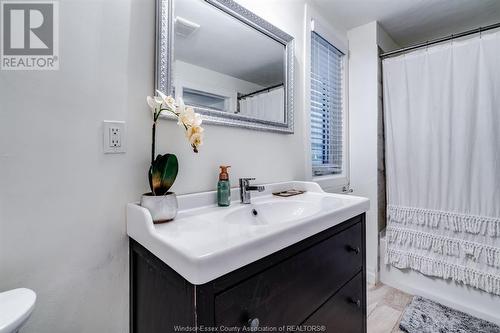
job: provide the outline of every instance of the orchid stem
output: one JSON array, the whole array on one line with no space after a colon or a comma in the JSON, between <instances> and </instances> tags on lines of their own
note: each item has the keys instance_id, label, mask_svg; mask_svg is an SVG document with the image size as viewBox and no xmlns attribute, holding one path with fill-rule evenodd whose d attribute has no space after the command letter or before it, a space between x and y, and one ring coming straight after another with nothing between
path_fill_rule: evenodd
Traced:
<instances>
[{"instance_id":1,"label":"orchid stem","mask_svg":"<svg viewBox=\"0 0 500 333\"><path fill-rule=\"evenodd\" d=\"M151 164L153 164L155 157L155 145L156 127L156 119L153 123L152 128L152 145L151 160Z\"/></svg>"},{"instance_id":2,"label":"orchid stem","mask_svg":"<svg viewBox=\"0 0 500 333\"><path fill-rule=\"evenodd\" d=\"M151 163L152 165L155 159L155 150L156 132L156 123L162 111L168 111L172 113L176 116L178 117L180 113L175 112L175 111L168 108L160 108L156 113L156 110L153 117L154 121L152 127L152 146L151 159Z\"/></svg>"}]
</instances>

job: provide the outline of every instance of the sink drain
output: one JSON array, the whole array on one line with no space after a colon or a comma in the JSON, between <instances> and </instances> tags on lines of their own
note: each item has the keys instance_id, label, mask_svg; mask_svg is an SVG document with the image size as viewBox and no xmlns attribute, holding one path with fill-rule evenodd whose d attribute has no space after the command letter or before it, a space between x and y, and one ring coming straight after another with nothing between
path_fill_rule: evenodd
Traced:
<instances>
[{"instance_id":1,"label":"sink drain","mask_svg":"<svg viewBox=\"0 0 500 333\"><path fill-rule=\"evenodd\" d=\"M256 209L252 209L252 213L255 217L256 215L257 217L258 213Z\"/></svg>"}]
</instances>

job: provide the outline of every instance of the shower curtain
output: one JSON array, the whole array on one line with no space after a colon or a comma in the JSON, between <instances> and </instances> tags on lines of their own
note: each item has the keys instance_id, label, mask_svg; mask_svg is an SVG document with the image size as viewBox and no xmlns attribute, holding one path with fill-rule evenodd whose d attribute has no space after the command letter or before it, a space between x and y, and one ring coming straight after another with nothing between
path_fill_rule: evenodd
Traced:
<instances>
[{"instance_id":1,"label":"shower curtain","mask_svg":"<svg viewBox=\"0 0 500 333\"><path fill-rule=\"evenodd\" d=\"M249 97L240 100L240 112L242 115L246 115L263 120L281 123L285 122L283 113L284 107L284 87L278 88Z\"/></svg>"},{"instance_id":2,"label":"shower curtain","mask_svg":"<svg viewBox=\"0 0 500 333\"><path fill-rule=\"evenodd\" d=\"M455 41L383 60L384 103L386 139L387 211L387 246L385 262L401 269L414 269L424 274L451 280L500 295L500 33L496 32L460 41Z\"/></svg>"}]
</instances>

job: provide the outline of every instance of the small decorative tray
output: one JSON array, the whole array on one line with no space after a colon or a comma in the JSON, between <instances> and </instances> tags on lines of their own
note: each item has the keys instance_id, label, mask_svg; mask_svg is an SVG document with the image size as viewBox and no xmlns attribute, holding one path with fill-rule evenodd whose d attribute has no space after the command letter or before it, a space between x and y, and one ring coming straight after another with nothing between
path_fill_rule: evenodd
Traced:
<instances>
[{"instance_id":1,"label":"small decorative tray","mask_svg":"<svg viewBox=\"0 0 500 333\"><path fill-rule=\"evenodd\" d=\"M306 192L306 191L297 190L293 189L289 189L291 190L287 190L278 192L275 192L272 194L278 196L283 197L289 197L302 194Z\"/></svg>"}]
</instances>

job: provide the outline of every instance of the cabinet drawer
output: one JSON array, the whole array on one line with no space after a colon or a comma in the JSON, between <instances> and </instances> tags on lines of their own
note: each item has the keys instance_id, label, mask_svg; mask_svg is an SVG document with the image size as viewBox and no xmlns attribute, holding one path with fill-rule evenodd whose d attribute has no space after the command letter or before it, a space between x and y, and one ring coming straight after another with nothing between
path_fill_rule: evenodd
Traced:
<instances>
[{"instance_id":1,"label":"cabinet drawer","mask_svg":"<svg viewBox=\"0 0 500 333\"><path fill-rule=\"evenodd\" d=\"M362 223L358 223L328 238L260 273L225 291L215 297L215 325L242 326L247 324L249 320L257 318L260 324L268 326L289 325L296 325L302 322L341 287L362 269L362 253L364 245L362 241Z\"/></svg>"},{"instance_id":2,"label":"cabinet drawer","mask_svg":"<svg viewBox=\"0 0 500 333\"><path fill-rule=\"evenodd\" d=\"M360 273L341 289L329 300L309 318L305 321L304 325L322 325L326 327L326 332L345 333L364 333L364 315L363 310L365 306L362 293L363 285L362 273Z\"/></svg>"}]
</instances>

